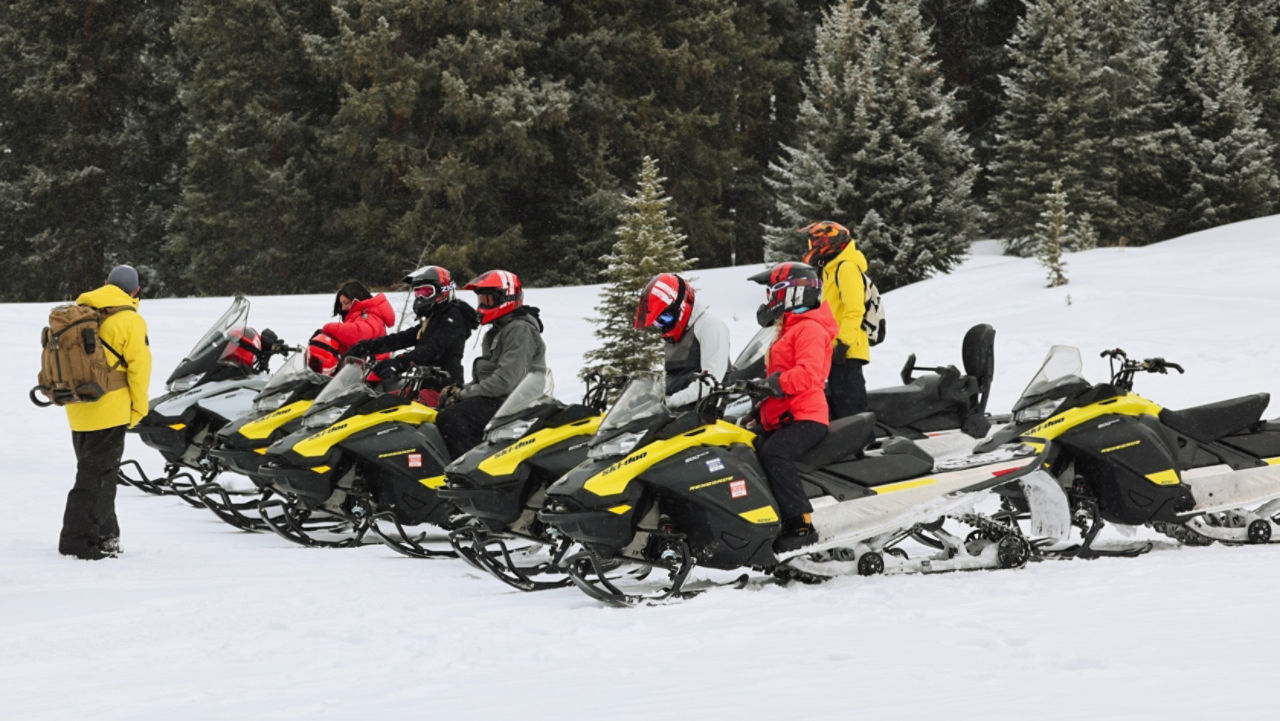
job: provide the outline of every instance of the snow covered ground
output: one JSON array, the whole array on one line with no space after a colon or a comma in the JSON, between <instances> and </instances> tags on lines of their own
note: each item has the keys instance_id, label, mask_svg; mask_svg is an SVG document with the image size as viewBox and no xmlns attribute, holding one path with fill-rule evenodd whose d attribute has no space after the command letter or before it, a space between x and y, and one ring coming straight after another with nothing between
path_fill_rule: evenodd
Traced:
<instances>
[{"instance_id":1,"label":"snow covered ground","mask_svg":"<svg viewBox=\"0 0 1280 721\"><path fill-rule=\"evenodd\" d=\"M179 501L121 488L118 504L126 555L96 564L66 559L55 552L62 508L75 468L63 412L32 407L25 395L35 381L39 332L51 303L0 305L0 322L18 346L0 359L8 414L1 420L6 462L0 484L6 503L0 534L0 716L6 719L117 719L639 718L1106 719L1198 719L1266 714L1280 632L1272 591L1280 592L1280 546L1167 549L1134 559L1039 563L1017 571L841 579L823 585L714 592L679 605L622 610L603 607L574 589L520 594L456 561L414 561L380 546L341 550L301 548L272 535L242 533ZM995 326L997 367L990 411L1007 411L1052 344L1079 345L1093 380L1108 372L1099 350L1120 346L1136 357L1162 356L1185 366L1186 376L1141 376L1137 392L1175 409L1276 387L1280 293L1276 267L1280 217L1246 222L1139 249L1101 249L1068 256L1068 286L1049 290L1035 261L1003 257L983 246L956 272L886 294L889 339L875 350L867 373L872 387L893 384L908 352L924 363L959 364L960 340L972 323ZM526 301L543 309L550 362L564 399L582 392L574 373L594 341L587 318L599 287L528 289ZM229 303L226 298L143 301L155 358L153 396L181 356ZM756 267L698 271L695 285L732 327L735 352L751 335L761 288L744 280ZM253 297L250 323L298 343L325 320L330 296ZM161 457L131 437L126 454L158 472Z\"/></svg>"}]
</instances>

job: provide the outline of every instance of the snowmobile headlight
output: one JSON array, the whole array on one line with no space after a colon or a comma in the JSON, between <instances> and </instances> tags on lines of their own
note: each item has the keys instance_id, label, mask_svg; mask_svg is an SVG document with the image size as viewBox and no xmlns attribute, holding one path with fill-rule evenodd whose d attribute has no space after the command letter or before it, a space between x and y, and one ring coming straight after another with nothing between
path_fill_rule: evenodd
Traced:
<instances>
[{"instance_id":1,"label":"snowmobile headlight","mask_svg":"<svg viewBox=\"0 0 1280 721\"><path fill-rule=\"evenodd\" d=\"M256 399L253 403L252 408L257 413L264 413L276 410L283 406L289 395L285 393L274 393L265 397Z\"/></svg>"},{"instance_id":2,"label":"snowmobile headlight","mask_svg":"<svg viewBox=\"0 0 1280 721\"><path fill-rule=\"evenodd\" d=\"M592 446L588 452L588 457L594 460L625 455L631 452L643 437L645 433L637 431L620 434L598 444Z\"/></svg>"},{"instance_id":3,"label":"snowmobile headlight","mask_svg":"<svg viewBox=\"0 0 1280 721\"><path fill-rule=\"evenodd\" d=\"M313 430L329 426L338 420L345 413L348 408L347 406L335 406L320 411L304 418L302 424L307 430Z\"/></svg>"},{"instance_id":4,"label":"snowmobile headlight","mask_svg":"<svg viewBox=\"0 0 1280 721\"><path fill-rule=\"evenodd\" d=\"M487 440L494 441L514 440L523 437L536 422L532 419L523 419L514 421L489 430L487 434Z\"/></svg>"},{"instance_id":5,"label":"snowmobile headlight","mask_svg":"<svg viewBox=\"0 0 1280 721\"><path fill-rule=\"evenodd\" d=\"M195 386L202 376L202 374L193 374L176 379L168 384L168 389L172 392L183 392Z\"/></svg>"},{"instance_id":6,"label":"snowmobile headlight","mask_svg":"<svg viewBox=\"0 0 1280 721\"><path fill-rule=\"evenodd\" d=\"M1045 400L1023 409L1014 414L1014 423L1037 422L1048 418L1053 414L1059 403L1057 400L1049 399L1051 400Z\"/></svg>"}]
</instances>

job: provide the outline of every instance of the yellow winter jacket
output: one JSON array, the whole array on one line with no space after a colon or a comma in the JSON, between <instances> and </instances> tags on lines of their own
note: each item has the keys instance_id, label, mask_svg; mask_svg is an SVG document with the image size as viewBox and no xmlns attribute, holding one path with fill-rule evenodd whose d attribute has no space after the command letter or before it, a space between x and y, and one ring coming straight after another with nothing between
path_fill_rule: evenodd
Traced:
<instances>
[{"instance_id":1,"label":"yellow winter jacket","mask_svg":"<svg viewBox=\"0 0 1280 721\"><path fill-rule=\"evenodd\" d=\"M826 264L823 270L823 300L829 304L839 327L834 343L842 343L847 346L846 358L869 361L869 343L867 335L862 326L865 307L865 289L862 275L868 269L867 260L851 241L842 252Z\"/></svg>"},{"instance_id":2,"label":"yellow winter jacket","mask_svg":"<svg viewBox=\"0 0 1280 721\"><path fill-rule=\"evenodd\" d=\"M97 308L128 306L135 310L115 312L101 323L100 336L105 343L120 353L127 364L127 386L109 392L96 401L65 406L72 431L94 431L125 425L132 428L148 413L148 396L152 361L145 321L137 311L138 301L114 285L105 285L100 288L81 294L75 302ZM106 356L113 367L120 368L119 360L108 350Z\"/></svg>"}]
</instances>

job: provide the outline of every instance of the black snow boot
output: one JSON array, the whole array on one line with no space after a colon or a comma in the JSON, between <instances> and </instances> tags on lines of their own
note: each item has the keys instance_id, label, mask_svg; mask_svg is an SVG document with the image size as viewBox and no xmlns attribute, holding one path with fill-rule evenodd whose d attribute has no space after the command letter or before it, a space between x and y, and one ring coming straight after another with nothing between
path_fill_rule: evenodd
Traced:
<instances>
[{"instance_id":1,"label":"black snow boot","mask_svg":"<svg viewBox=\"0 0 1280 721\"><path fill-rule=\"evenodd\" d=\"M773 549L776 554L794 551L814 543L818 540L818 536L811 522L811 514L805 514L801 517L784 523L782 531L773 544Z\"/></svg>"}]
</instances>

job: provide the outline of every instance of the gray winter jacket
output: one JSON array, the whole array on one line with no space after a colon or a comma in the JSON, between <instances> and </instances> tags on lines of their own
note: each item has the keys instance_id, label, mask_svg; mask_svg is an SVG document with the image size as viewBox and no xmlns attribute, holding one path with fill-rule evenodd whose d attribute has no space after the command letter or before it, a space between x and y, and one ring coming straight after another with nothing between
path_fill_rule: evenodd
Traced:
<instances>
[{"instance_id":1,"label":"gray winter jacket","mask_svg":"<svg viewBox=\"0 0 1280 721\"><path fill-rule=\"evenodd\" d=\"M509 394L530 370L546 368L545 345L541 335L542 327L537 308L524 306L494 321L483 338L481 355L473 361L472 374L473 380L461 389L461 398L486 397L503 398Z\"/></svg>"}]
</instances>

